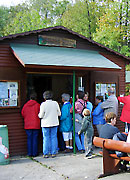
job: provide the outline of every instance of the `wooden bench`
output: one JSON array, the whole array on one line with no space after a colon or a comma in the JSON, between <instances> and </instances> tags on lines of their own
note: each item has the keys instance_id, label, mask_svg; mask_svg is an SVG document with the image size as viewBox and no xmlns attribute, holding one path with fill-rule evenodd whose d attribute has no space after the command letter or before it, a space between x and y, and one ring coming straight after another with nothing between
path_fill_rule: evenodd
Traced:
<instances>
[{"instance_id":1,"label":"wooden bench","mask_svg":"<svg viewBox=\"0 0 130 180\"><path fill-rule=\"evenodd\" d=\"M116 174L122 171L120 170L121 166L121 162L122 160L129 161L130 161L130 157L129 156L123 157L118 158L116 154L111 154L109 153L110 149L112 151L120 151L126 153L130 153L130 143L128 143L121 141L117 141L109 139L105 139L97 137L94 137L93 142L93 144L97 147L101 147L103 150L102 154L103 156L103 174L99 175L98 179L99 178L104 177L109 175Z\"/></svg>"}]
</instances>

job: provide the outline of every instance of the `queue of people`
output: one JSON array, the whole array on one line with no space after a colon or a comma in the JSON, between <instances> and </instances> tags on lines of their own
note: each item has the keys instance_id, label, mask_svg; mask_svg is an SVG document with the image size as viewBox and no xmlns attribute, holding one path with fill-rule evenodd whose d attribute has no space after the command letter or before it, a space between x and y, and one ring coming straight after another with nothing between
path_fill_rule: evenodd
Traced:
<instances>
[{"instance_id":1,"label":"queue of people","mask_svg":"<svg viewBox=\"0 0 130 180\"><path fill-rule=\"evenodd\" d=\"M92 144L92 140L94 132L93 125L95 125L98 133L100 137L113 139L114 134L119 133L119 129L115 127L117 114L118 114L118 100L123 102L126 102L125 98L119 98L117 99L112 88L108 89L108 95L109 95L108 99L103 102L103 96L96 96L96 107L93 112L93 107L92 103L88 100L89 94L79 90L76 96L75 109L75 118L72 117L73 109L73 104L70 103L70 95L65 93L61 95L63 105L60 108L59 103L53 100L53 93L50 91L45 91L43 94L44 102L40 105L36 100L36 93L31 94L30 99L23 107L21 112L24 119L24 127L27 134L27 138L28 156L32 156L34 157L38 155L38 136L41 123L43 138L43 157L45 158L52 157L56 157L58 150L58 145L57 130L63 138L62 138L64 142L65 148L64 152L72 152L73 148L73 119L75 119L75 141L77 150L81 153L85 153L85 157L91 157L93 152ZM122 120L125 121L125 119Z\"/></svg>"}]
</instances>

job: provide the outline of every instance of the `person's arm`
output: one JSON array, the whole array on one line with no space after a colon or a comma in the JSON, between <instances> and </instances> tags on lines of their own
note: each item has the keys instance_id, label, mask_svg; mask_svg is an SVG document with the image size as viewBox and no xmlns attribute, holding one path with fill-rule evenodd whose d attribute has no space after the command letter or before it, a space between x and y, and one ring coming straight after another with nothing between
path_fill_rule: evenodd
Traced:
<instances>
[{"instance_id":1,"label":"person's arm","mask_svg":"<svg viewBox=\"0 0 130 180\"><path fill-rule=\"evenodd\" d=\"M40 111L40 105L41 104L37 103L36 108L36 113L38 114Z\"/></svg>"},{"instance_id":2,"label":"person's arm","mask_svg":"<svg viewBox=\"0 0 130 180\"><path fill-rule=\"evenodd\" d=\"M70 113L73 113L73 105L70 109Z\"/></svg>"},{"instance_id":3,"label":"person's arm","mask_svg":"<svg viewBox=\"0 0 130 180\"><path fill-rule=\"evenodd\" d=\"M102 111L103 111L101 107L101 104L99 104L94 110L92 114L94 116L98 116L101 112Z\"/></svg>"},{"instance_id":4,"label":"person's arm","mask_svg":"<svg viewBox=\"0 0 130 180\"><path fill-rule=\"evenodd\" d=\"M89 121L85 119L85 121L84 119L82 124L81 129L78 134L80 134L84 132L86 132L86 131L88 128L88 126L90 122Z\"/></svg>"},{"instance_id":5,"label":"person's arm","mask_svg":"<svg viewBox=\"0 0 130 180\"><path fill-rule=\"evenodd\" d=\"M113 106L112 102L110 98L107 99L107 100L102 103L100 107L103 109L107 109L108 108L113 107Z\"/></svg>"},{"instance_id":6,"label":"person's arm","mask_svg":"<svg viewBox=\"0 0 130 180\"><path fill-rule=\"evenodd\" d=\"M87 102L87 108L90 112L91 114L93 107L93 106L91 102Z\"/></svg>"},{"instance_id":7,"label":"person's arm","mask_svg":"<svg viewBox=\"0 0 130 180\"><path fill-rule=\"evenodd\" d=\"M58 103L56 101L57 105L57 110L58 116L61 116L61 113L60 108Z\"/></svg>"},{"instance_id":8,"label":"person's arm","mask_svg":"<svg viewBox=\"0 0 130 180\"><path fill-rule=\"evenodd\" d=\"M44 103L42 103L40 107L40 111L38 115L39 118L43 118L45 113L44 108Z\"/></svg>"},{"instance_id":9,"label":"person's arm","mask_svg":"<svg viewBox=\"0 0 130 180\"><path fill-rule=\"evenodd\" d=\"M77 123L81 124L83 123L83 120L81 119L75 122L79 122Z\"/></svg>"},{"instance_id":10,"label":"person's arm","mask_svg":"<svg viewBox=\"0 0 130 180\"><path fill-rule=\"evenodd\" d=\"M117 99L120 100L118 101L124 103L125 105L126 101L126 96L122 97L118 97Z\"/></svg>"},{"instance_id":11,"label":"person's arm","mask_svg":"<svg viewBox=\"0 0 130 180\"><path fill-rule=\"evenodd\" d=\"M60 120L62 121L66 119L68 115L69 112L67 106L65 105L64 104L61 110L61 115Z\"/></svg>"},{"instance_id":12,"label":"person's arm","mask_svg":"<svg viewBox=\"0 0 130 180\"><path fill-rule=\"evenodd\" d=\"M23 118L24 116L24 111L26 104L25 104L22 109L21 114Z\"/></svg>"}]
</instances>

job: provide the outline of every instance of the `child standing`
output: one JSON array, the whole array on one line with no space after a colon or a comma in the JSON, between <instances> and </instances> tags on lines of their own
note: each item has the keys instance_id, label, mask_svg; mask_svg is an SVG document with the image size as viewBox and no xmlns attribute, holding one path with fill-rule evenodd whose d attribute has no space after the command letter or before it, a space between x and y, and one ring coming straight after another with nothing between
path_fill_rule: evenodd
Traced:
<instances>
[{"instance_id":1,"label":"child standing","mask_svg":"<svg viewBox=\"0 0 130 180\"><path fill-rule=\"evenodd\" d=\"M90 116L90 111L88 109L84 109L83 111L83 115L84 117L82 122L79 121L79 124L80 122L82 126L81 127L80 131L78 133L79 135L84 132L85 134L85 140L86 138L85 145L86 155L84 156L91 158L93 150L92 147L92 142L93 132L94 132L92 124L92 120Z\"/></svg>"},{"instance_id":2,"label":"child standing","mask_svg":"<svg viewBox=\"0 0 130 180\"><path fill-rule=\"evenodd\" d=\"M64 94L66 93L62 94L62 102L64 103L61 109L60 125L59 130L61 133L62 131L64 142L65 140L66 150L64 151L69 152L73 149L72 144L72 113L71 115L70 110L72 106L69 101L70 99L70 95L68 94Z\"/></svg>"}]
</instances>

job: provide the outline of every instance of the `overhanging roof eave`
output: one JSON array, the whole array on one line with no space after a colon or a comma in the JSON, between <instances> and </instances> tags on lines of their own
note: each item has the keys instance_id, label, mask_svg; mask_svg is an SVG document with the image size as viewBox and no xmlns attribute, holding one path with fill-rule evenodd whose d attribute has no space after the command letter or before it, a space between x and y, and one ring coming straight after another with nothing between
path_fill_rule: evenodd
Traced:
<instances>
[{"instance_id":1,"label":"overhanging roof eave","mask_svg":"<svg viewBox=\"0 0 130 180\"><path fill-rule=\"evenodd\" d=\"M96 71L119 71L122 69L120 68L108 68L94 67L86 67L72 66L62 66L48 65L39 65L29 64L25 64L25 69L29 69L29 68L33 69L31 68L36 69L48 69L52 70L52 69L56 70L60 69L58 70L73 70L71 71L76 70L82 70L80 71L84 70L93 71L91 70Z\"/></svg>"}]
</instances>

